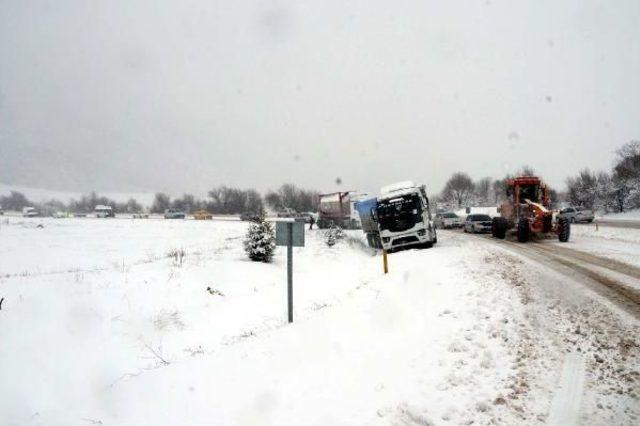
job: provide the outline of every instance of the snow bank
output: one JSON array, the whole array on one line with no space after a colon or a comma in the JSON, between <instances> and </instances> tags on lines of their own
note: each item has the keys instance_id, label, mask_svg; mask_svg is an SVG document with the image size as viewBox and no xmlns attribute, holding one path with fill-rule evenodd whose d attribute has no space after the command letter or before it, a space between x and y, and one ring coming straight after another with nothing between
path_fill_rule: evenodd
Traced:
<instances>
[{"instance_id":1,"label":"snow bank","mask_svg":"<svg viewBox=\"0 0 640 426\"><path fill-rule=\"evenodd\" d=\"M621 213L616 213L602 214L600 217L607 220L618 220L622 221L627 220L640 221L640 209L633 210Z\"/></svg>"}]
</instances>

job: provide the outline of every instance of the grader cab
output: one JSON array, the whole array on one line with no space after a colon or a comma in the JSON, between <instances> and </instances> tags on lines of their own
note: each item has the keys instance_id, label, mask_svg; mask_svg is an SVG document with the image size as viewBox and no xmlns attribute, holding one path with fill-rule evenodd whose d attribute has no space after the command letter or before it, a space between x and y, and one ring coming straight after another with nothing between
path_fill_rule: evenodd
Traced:
<instances>
[{"instance_id":1,"label":"grader cab","mask_svg":"<svg viewBox=\"0 0 640 426\"><path fill-rule=\"evenodd\" d=\"M492 228L492 234L494 238L504 239L508 231L514 230L518 241L523 243L529 241L533 235L556 234L560 242L568 242L570 234L570 222L562 217L554 221L548 187L538 177L528 176L523 176L506 180L506 200L500 207L501 216L493 219Z\"/></svg>"}]
</instances>

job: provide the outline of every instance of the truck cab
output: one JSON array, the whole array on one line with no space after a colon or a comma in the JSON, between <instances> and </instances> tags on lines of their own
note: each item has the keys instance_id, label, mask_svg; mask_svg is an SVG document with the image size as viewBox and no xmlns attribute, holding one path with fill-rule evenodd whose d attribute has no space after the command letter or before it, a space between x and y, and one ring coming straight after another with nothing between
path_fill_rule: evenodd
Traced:
<instances>
[{"instance_id":1,"label":"truck cab","mask_svg":"<svg viewBox=\"0 0 640 426\"><path fill-rule=\"evenodd\" d=\"M429 200L424 186L418 186L411 182L403 182L396 184L381 188L381 195L374 200L370 199L358 204L358 208L369 245L376 248L380 248L390 251L401 247L416 246L430 247L437 242L437 236L430 208Z\"/></svg>"}]
</instances>

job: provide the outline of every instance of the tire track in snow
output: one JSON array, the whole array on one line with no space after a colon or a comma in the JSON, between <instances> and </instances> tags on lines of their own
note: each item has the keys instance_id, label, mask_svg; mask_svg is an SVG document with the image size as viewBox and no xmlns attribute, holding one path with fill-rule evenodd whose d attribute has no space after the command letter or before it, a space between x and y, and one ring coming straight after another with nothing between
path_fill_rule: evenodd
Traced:
<instances>
[{"instance_id":1,"label":"tire track in snow","mask_svg":"<svg viewBox=\"0 0 640 426\"><path fill-rule=\"evenodd\" d=\"M640 375L637 362L640 357L640 347L636 339L640 317L640 304L618 291L623 288L623 279L638 280L632 275L621 274L612 263L606 269L599 265L609 259L597 259L599 264L590 264L584 260L589 258L587 254L582 260L572 258L572 252L582 253L573 249L564 256L547 252L543 243L524 244L477 236L477 241L486 241L508 258L514 256L525 261L529 271L535 280L525 285L534 292L531 303L538 306L533 312L544 313L539 319L552 321L542 328L556 342L547 348L552 359L560 352L559 380L549 387L552 397L547 418L540 421L551 424L579 424L587 420L596 424L636 424L640 416ZM555 250L564 254L565 246L558 245ZM638 294L632 292L629 297L634 298ZM580 291L580 286L584 287L587 291Z\"/></svg>"},{"instance_id":2,"label":"tire track in snow","mask_svg":"<svg viewBox=\"0 0 640 426\"><path fill-rule=\"evenodd\" d=\"M627 276L635 280L640 280L640 268L615 260L605 258L563 246L547 245L542 242L532 242L525 244L507 240L499 240L486 236L475 235L476 238L481 239L489 243L506 248L512 253L519 254L548 267L554 269L583 284L587 285L586 281L576 280L576 276L567 272L576 273L590 281L589 287L601 296L615 304L637 319L640 319L640 292L633 289L612 277L605 275L598 271L593 269L594 266Z\"/></svg>"},{"instance_id":3,"label":"tire track in snow","mask_svg":"<svg viewBox=\"0 0 640 426\"><path fill-rule=\"evenodd\" d=\"M553 399L548 420L548 424L552 426L568 426L580 424L580 410L585 378L585 363L582 354L575 352L569 352L565 358L558 386L558 390Z\"/></svg>"},{"instance_id":4,"label":"tire track in snow","mask_svg":"<svg viewBox=\"0 0 640 426\"><path fill-rule=\"evenodd\" d=\"M556 245L546 245L539 243L535 243L531 246L539 250L543 250L550 253L562 255L604 268L619 273L635 278L640 280L640 268L614 259L610 259L602 257L589 253L567 247L560 247Z\"/></svg>"}]
</instances>

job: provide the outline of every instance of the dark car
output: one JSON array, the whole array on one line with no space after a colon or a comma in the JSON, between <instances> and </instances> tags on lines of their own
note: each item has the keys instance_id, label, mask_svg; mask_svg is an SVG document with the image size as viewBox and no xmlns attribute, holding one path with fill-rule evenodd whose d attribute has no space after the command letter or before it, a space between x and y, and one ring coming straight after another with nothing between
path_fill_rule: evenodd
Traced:
<instances>
[{"instance_id":1,"label":"dark car","mask_svg":"<svg viewBox=\"0 0 640 426\"><path fill-rule=\"evenodd\" d=\"M484 233L492 231L492 219L489 215L481 214L469 214L464 223L464 232L479 233Z\"/></svg>"}]
</instances>

